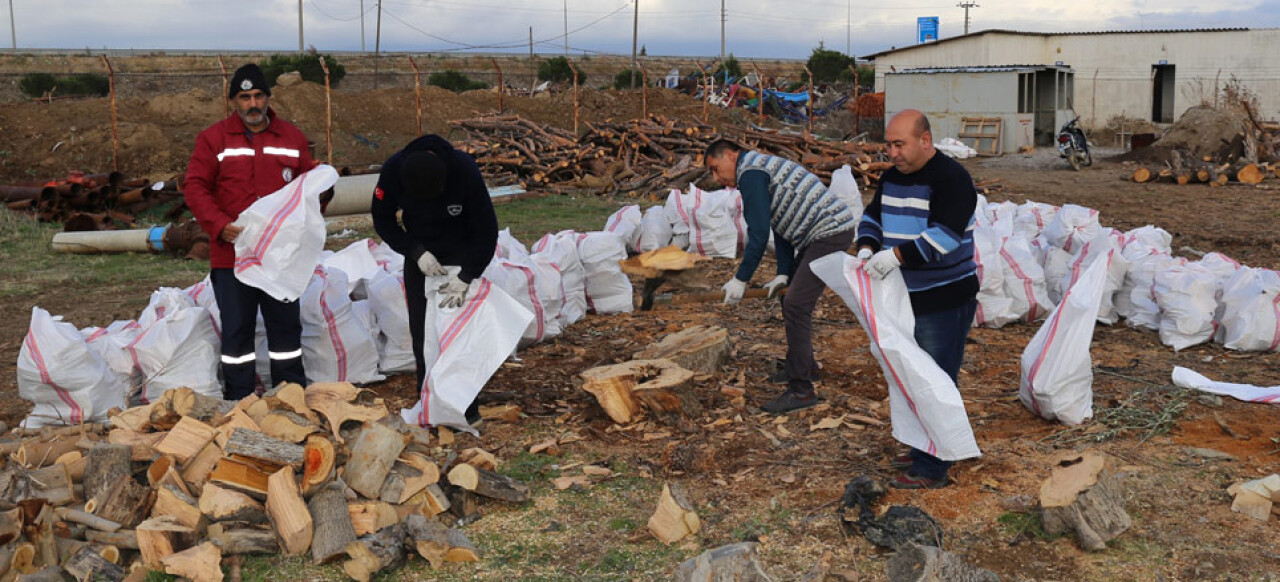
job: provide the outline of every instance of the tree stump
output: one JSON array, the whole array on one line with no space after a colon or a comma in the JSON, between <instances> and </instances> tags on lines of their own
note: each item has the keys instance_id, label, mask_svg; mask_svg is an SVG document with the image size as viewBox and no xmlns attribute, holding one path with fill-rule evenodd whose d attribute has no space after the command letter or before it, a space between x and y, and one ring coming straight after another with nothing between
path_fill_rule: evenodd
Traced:
<instances>
[{"instance_id":1,"label":"tree stump","mask_svg":"<svg viewBox=\"0 0 1280 582\"><path fill-rule=\"evenodd\" d=\"M909 543L900 547L886 563L886 572L888 579L897 582L929 582L940 580L951 582L999 582L999 577L990 571L967 564L956 555L933 546L927 546L914 543Z\"/></svg>"},{"instance_id":2,"label":"tree stump","mask_svg":"<svg viewBox=\"0 0 1280 582\"><path fill-rule=\"evenodd\" d=\"M674 578L675 582L702 582L710 580L730 580L738 582L772 582L772 578L765 572L758 561L757 548L758 544L753 542L742 542L709 550L680 564L677 569Z\"/></svg>"},{"instance_id":3,"label":"tree stump","mask_svg":"<svg viewBox=\"0 0 1280 582\"><path fill-rule=\"evenodd\" d=\"M686 369L702 374L713 374L718 372L728 356L729 346L727 329L715 326L696 325L667 336L657 343L634 355L633 360L667 359Z\"/></svg>"},{"instance_id":4,"label":"tree stump","mask_svg":"<svg viewBox=\"0 0 1280 582\"><path fill-rule=\"evenodd\" d=\"M594 395L604 410L616 423L623 424L629 423L643 407L655 413L661 420L668 421L682 417L695 417L701 414L701 405L689 390L694 373L668 360L658 359L654 360L637 360L589 369L579 374L584 381L583 389Z\"/></svg>"},{"instance_id":5,"label":"tree stump","mask_svg":"<svg viewBox=\"0 0 1280 582\"><path fill-rule=\"evenodd\" d=\"M1128 529L1133 523L1125 511L1122 487L1112 471L1108 470L1105 456L1092 452L1070 453L1060 456L1049 479L1042 484L1040 495L1045 533L1052 535L1073 532L1081 548L1092 551L1105 549L1106 542Z\"/></svg>"}]
</instances>

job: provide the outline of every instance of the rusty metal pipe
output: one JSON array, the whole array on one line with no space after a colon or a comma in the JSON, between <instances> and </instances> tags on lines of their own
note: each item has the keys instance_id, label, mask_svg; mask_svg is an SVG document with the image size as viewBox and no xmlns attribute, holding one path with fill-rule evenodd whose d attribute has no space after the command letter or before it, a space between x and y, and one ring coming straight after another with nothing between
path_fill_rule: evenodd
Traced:
<instances>
[{"instance_id":1,"label":"rusty metal pipe","mask_svg":"<svg viewBox=\"0 0 1280 582\"><path fill-rule=\"evenodd\" d=\"M43 189L42 187L34 186L0 185L0 202L10 203L38 199Z\"/></svg>"}]
</instances>

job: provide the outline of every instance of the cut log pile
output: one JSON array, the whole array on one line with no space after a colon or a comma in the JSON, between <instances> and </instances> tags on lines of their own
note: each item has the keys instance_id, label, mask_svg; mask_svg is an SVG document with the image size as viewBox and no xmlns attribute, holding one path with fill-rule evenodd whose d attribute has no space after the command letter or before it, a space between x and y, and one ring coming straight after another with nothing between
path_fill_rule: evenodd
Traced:
<instances>
[{"instance_id":1,"label":"cut log pile","mask_svg":"<svg viewBox=\"0 0 1280 582\"><path fill-rule=\"evenodd\" d=\"M1163 166L1140 166L1133 169L1127 177L1131 181L1139 183L1161 182L1181 185L1194 184L1207 184L1211 187L1218 187L1232 183L1256 185L1266 180L1280 178L1280 163L1254 162L1243 160L1232 162L1218 163L1207 155L1197 159L1183 152L1175 150Z\"/></svg>"},{"instance_id":2,"label":"cut log pile","mask_svg":"<svg viewBox=\"0 0 1280 582\"><path fill-rule=\"evenodd\" d=\"M444 563L478 561L479 553L463 532L445 524L476 518L476 495L520 504L530 499L529 487L493 471L497 459L478 448L450 458L446 482L429 446L429 433L388 412L384 402L347 383L317 383L306 388L285 383L261 396L232 402L206 397L185 388L169 390L157 402L112 413L109 424L13 431L0 440L5 457L0 476L0 581L44 571L55 580L64 571L79 580L141 580L153 569L200 582L222 580L223 557L231 564L234 578L242 554L308 555L314 564L338 563L352 579L365 581L417 554L436 568Z\"/></svg>"},{"instance_id":3,"label":"cut log pile","mask_svg":"<svg viewBox=\"0 0 1280 582\"><path fill-rule=\"evenodd\" d=\"M644 194L682 188L709 177L709 172L701 163L707 145L724 136L745 147L781 156L803 164L816 174L829 180L831 172L848 163L868 187L875 184L881 172L891 166L884 156L882 145L819 140L811 136L752 129L733 129L723 134L707 125L655 115L627 121L586 124L587 130L579 137L566 130L543 125L514 115L494 114L449 122L465 139L458 141L458 148L474 156L489 182L555 190L590 190L600 194Z\"/></svg>"}]
</instances>

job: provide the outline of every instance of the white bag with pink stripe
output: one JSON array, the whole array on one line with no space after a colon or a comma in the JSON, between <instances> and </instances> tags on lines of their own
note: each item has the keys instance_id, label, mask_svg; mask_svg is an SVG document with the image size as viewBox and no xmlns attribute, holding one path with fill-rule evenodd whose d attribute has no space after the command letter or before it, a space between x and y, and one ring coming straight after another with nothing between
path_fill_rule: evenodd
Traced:
<instances>
[{"instance_id":1,"label":"white bag with pink stripe","mask_svg":"<svg viewBox=\"0 0 1280 582\"><path fill-rule=\"evenodd\" d=\"M535 315L524 331L518 347L523 347L559 336L562 330L557 316L564 302L564 290L560 273L555 269L543 254L538 254L539 261L528 259L493 259L482 275Z\"/></svg>"},{"instance_id":2,"label":"white bag with pink stripe","mask_svg":"<svg viewBox=\"0 0 1280 582\"><path fill-rule=\"evenodd\" d=\"M837 252L811 262L811 270L844 300L870 338L872 353L880 364L887 383L890 400L893 435L898 441L946 461L956 461L981 455L969 422L960 393L951 379L914 340L915 320L905 282L897 270L881 281L869 275L860 261L845 253Z\"/></svg>"},{"instance_id":3,"label":"white bag with pink stripe","mask_svg":"<svg viewBox=\"0 0 1280 582\"><path fill-rule=\"evenodd\" d=\"M299 176L280 190L256 201L232 223L244 229L235 240L235 275L241 282L259 289L280 301L293 301L301 297L311 280L313 271L320 258L326 236L324 222L320 209L319 194L336 184L339 175L331 166L321 165Z\"/></svg>"},{"instance_id":4,"label":"white bag with pink stripe","mask_svg":"<svg viewBox=\"0 0 1280 582\"><path fill-rule=\"evenodd\" d=\"M403 274L382 272L374 276L368 286L369 304L373 312L377 323L379 339L378 344L378 371L385 374L398 373L411 373L416 371L412 340L410 333Z\"/></svg>"},{"instance_id":5,"label":"white bag with pink stripe","mask_svg":"<svg viewBox=\"0 0 1280 582\"><path fill-rule=\"evenodd\" d=\"M376 343L366 322L362 322L353 311L352 302L347 293L348 285L346 274L338 269L328 269L321 265L313 265L314 276L301 297L300 316L302 327L301 338L304 370L310 382L349 382L355 384L372 383L386 378L378 372L379 355Z\"/></svg>"},{"instance_id":6,"label":"white bag with pink stripe","mask_svg":"<svg viewBox=\"0 0 1280 582\"><path fill-rule=\"evenodd\" d=\"M475 433L465 419L464 412L507 356L513 353L524 331L535 316L485 277L473 279L462 307L449 309L440 308L436 290L445 281L446 277L427 277L426 282L427 306L424 339L424 359L428 372L423 386L419 387L420 399L413 407L401 410L401 416L406 422L424 426L448 426Z\"/></svg>"},{"instance_id":7,"label":"white bag with pink stripe","mask_svg":"<svg viewBox=\"0 0 1280 582\"><path fill-rule=\"evenodd\" d=\"M1223 346L1228 349L1246 351L1280 351L1280 274L1272 270L1245 267L1238 270L1225 286L1219 308L1222 312L1220 330Z\"/></svg>"},{"instance_id":8,"label":"white bag with pink stripe","mask_svg":"<svg viewBox=\"0 0 1280 582\"><path fill-rule=\"evenodd\" d=\"M679 224L688 225L688 251L710 257L736 258L739 248L745 245L746 235L744 223L739 220L742 216L741 197L737 190L725 189L707 193L690 183L688 194L674 190L670 192L667 205L668 209L673 208L680 219L675 228L676 235L680 232Z\"/></svg>"},{"instance_id":9,"label":"white bag with pink stripe","mask_svg":"<svg viewBox=\"0 0 1280 582\"><path fill-rule=\"evenodd\" d=\"M1108 272L1114 251L1109 251L1107 255L1094 261L1067 291L1023 352L1021 359L1020 400L1035 414L1049 420L1059 420L1065 424L1076 425L1092 416L1092 373L1090 347L1099 309L1107 283Z\"/></svg>"},{"instance_id":10,"label":"white bag with pink stripe","mask_svg":"<svg viewBox=\"0 0 1280 582\"><path fill-rule=\"evenodd\" d=\"M30 327L20 351L17 364L17 379L20 397L36 405L21 425L26 428L37 428L47 425L66 425L105 421L107 412L112 407L124 408L126 403L126 386L109 370L105 361L91 349L75 326L52 316L45 310L34 307Z\"/></svg>"},{"instance_id":11,"label":"white bag with pink stripe","mask_svg":"<svg viewBox=\"0 0 1280 582\"><path fill-rule=\"evenodd\" d=\"M607 219L604 231L613 233L621 237L629 251L638 253L643 216L638 205L628 205L617 211Z\"/></svg>"}]
</instances>

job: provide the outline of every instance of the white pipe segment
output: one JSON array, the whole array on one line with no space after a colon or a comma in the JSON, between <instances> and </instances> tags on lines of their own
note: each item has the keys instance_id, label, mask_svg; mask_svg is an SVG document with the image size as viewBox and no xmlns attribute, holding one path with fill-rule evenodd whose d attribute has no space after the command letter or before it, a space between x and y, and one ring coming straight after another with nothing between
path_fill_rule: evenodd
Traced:
<instances>
[{"instance_id":1,"label":"white pipe segment","mask_svg":"<svg viewBox=\"0 0 1280 582\"><path fill-rule=\"evenodd\" d=\"M379 173L367 174L340 177L334 187L334 196L327 206L324 215L328 217L367 213L370 211L373 194L380 175Z\"/></svg>"},{"instance_id":2,"label":"white pipe segment","mask_svg":"<svg viewBox=\"0 0 1280 582\"><path fill-rule=\"evenodd\" d=\"M52 240L52 247L54 251L78 254L90 254L120 252L146 252L152 250L149 240L150 229L130 230L67 232L56 233Z\"/></svg>"}]
</instances>

